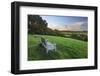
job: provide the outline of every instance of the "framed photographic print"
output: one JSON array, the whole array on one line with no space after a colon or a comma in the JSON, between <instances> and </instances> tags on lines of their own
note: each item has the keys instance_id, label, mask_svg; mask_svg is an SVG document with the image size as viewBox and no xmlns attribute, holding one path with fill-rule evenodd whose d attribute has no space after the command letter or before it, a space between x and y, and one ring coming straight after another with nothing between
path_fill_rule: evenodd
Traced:
<instances>
[{"instance_id":1,"label":"framed photographic print","mask_svg":"<svg viewBox=\"0 0 100 76\"><path fill-rule=\"evenodd\" d=\"M11 5L11 32L12 36L11 48L11 72L14 74L36 73L50 72L65 71L80 70L97 69L97 7L95 6L90 6L72 5L52 4L45 3L41 3L21 2L12 2Z\"/></svg>"}]
</instances>

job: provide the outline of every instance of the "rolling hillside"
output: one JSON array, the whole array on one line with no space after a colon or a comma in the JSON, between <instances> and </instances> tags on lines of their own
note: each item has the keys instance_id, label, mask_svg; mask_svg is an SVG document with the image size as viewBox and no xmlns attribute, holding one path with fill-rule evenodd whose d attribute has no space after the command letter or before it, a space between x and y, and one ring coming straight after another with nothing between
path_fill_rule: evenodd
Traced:
<instances>
[{"instance_id":1,"label":"rolling hillside","mask_svg":"<svg viewBox=\"0 0 100 76\"><path fill-rule=\"evenodd\" d=\"M61 37L57 36L41 35L28 35L28 60L46 60L61 59L76 59L83 58L87 58L88 53L87 50L88 52L87 47L87 42L79 40L68 38ZM45 49L44 47L40 45L40 38L41 36L45 38L45 39L49 39L47 40L52 43L56 43L57 50L56 52L52 51L51 51L47 54Z\"/></svg>"}]
</instances>

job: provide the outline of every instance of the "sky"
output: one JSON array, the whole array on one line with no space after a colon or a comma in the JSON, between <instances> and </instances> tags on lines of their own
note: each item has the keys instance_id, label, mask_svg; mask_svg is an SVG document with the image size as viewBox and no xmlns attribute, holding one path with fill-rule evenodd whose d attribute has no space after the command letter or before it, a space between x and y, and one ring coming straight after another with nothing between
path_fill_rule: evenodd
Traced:
<instances>
[{"instance_id":1,"label":"sky","mask_svg":"<svg viewBox=\"0 0 100 76\"><path fill-rule=\"evenodd\" d=\"M58 30L71 31L87 31L88 23L88 17L84 17L72 16L53 16L47 15L49 16L43 15L45 16L41 15L42 19L47 21L48 25L48 27L54 30L57 29Z\"/></svg>"}]
</instances>

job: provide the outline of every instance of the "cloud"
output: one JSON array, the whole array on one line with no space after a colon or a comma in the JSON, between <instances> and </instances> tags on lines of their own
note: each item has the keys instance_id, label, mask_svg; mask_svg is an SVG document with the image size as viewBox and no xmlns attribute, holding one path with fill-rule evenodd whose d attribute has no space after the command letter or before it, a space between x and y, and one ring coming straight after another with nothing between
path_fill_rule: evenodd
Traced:
<instances>
[{"instance_id":1,"label":"cloud","mask_svg":"<svg viewBox=\"0 0 100 76\"><path fill-rule=\"evenodd\" d=\"M56 29L62 31L60 30L69 31L87 31L87 26L88 28L87 23L88 22L75 22L77 23L63 25L58 25L52 24L48 24L48 27L54 30Z\"/></svg>"},{"instance_id":2,"label":"cloud","mask_svg":"<svg viewBox=\"0 0 100 76\"><path fill-rule=\"evenodd\" d=\"M71 31L87 31L87 23L85 22L77 22L72 24L66 25L65 24L66 30Z\"/></svg>"},{"instance_id":3,"label":"cloud","mask_svg":"<svg viewBox=\"0 0 100 76\"><path fill-rule=\"evenodd\" d=\"M66 30L65 26L58 25L52 24L48 24L48 27L54 30L56 29L59 30Z\"/></svg>"}]
</instances>

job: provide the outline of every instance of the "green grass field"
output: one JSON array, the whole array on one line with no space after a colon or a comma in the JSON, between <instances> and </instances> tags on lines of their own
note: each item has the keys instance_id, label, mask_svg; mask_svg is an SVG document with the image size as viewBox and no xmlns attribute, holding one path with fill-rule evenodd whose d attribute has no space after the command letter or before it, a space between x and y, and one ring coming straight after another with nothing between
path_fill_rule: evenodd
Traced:
<instances>
[{"instance_id":1,"label":"green grass field","mask_svg":"<svg viewBox=\"0 0 100 76\"><path fill-rule=\"evenodd\" d=\"M57 36L41 35L28 35L28 60L46 60L61 59L75 59L86 58L88 57L87 42L79 40L68 38L61 37ZM57 50L56 52L52 51L51 51L47 54L45 49L44 47L40 45L40 38L41 36L45 38L45 39L49 39L47 40L52 43L56 43Z\"/></svg>"}]
</instances>

